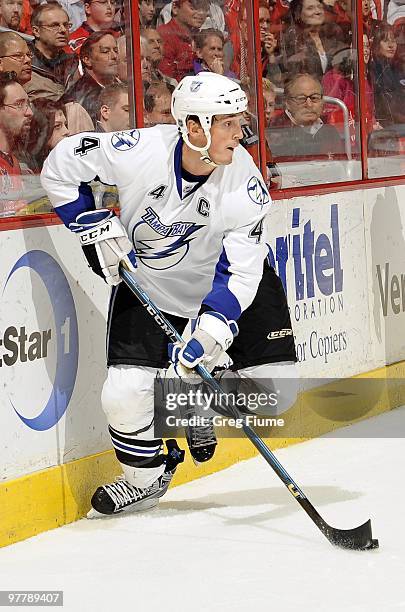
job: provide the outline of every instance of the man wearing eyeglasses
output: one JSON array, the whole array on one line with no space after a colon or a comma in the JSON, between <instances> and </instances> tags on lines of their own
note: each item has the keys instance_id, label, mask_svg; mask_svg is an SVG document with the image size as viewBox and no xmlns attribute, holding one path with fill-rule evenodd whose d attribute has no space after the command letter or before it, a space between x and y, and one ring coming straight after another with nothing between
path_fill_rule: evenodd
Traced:
<instances>
[{"instance_id":1,"label":"man wearing eyeglasses","mask_svg":"<svg viewBox=\"0 0 405 612\"><path fill-rule=\"evenodd\" d=\"M78 64L78 59L73 53L66 53L65 49L68 43L70 24L68 16L58 3L54 2L38 6L34 11L31 20L33 33L35 37L35 42L31 49L33 53L32 65L33 71L32 79L27 90L31 100L40 97L45 97L57 101L76 77Z\"/></svg>"},{"instance_id":2,"label":"man wearing eyeglasses","mask_svg":"<svg viewBox=\"0 0 405 612\"><path fill-rule=\"evenodd\" d=\"M16 78L19 84L24 86L31 80L32 70L32 53L29 49L25 40L19 34L11 32L0 32L0 73L14 71L16 74Z\"/></svg>"},{"instance_id":3,"label":"man wearing eyeglasses","mask_svg":"<svg viewBox=\"0 0 405 612\"><path fill-rule=\"evenodd\" d=\"M89 2L85 2L84 7L86 15L86 20L82 23L80 27L70 34L69 39L69 44L72 50L78 53L82 45L85 41L93 32L105 30L113 30L117 38L121 33L115 30L117 25L114 21L116 0L90 0Z\"/></svg>"},{"instance_id":4,"label":"man wearing eyeglasses","mask_svg":"<svg viewBox=\"0 0 405 612\"><path fill-rule=\"evenodd\" d=\"M33 113L31 109L27 94L17 81L15 72L0 73L0 217L14 215L27 204L23 199L23 190L20 165L13 152L20 141L24 139L28 134Z\"/></svg>"},{"instance_id":5,"label":"man wearing eyeglasses","mask_svg":"<svg viewBox=\"0 0 405 612\"><path fill-rule=\"evenodd\" d=\"M269 134L270 147L274 157L326 157L330 159L344 153L344 144L335 127L324 123L322 116L324 105L322 87L317 78L309 74L296 74L286 82L284 90L285 113L271 122Z\"/></svg>"}]
</instances>

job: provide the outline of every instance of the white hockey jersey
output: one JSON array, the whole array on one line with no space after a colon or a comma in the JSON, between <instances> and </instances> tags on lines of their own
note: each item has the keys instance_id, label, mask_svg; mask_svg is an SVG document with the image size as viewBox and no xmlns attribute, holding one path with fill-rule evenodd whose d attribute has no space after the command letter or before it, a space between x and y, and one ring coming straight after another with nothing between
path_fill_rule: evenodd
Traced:
<instances>
[{"instance_id":1,"label":"white hockey jersey","mask_svg":"<svg viewBox=\"0 0 405 612\"><path fill-rule=\"evenodd\" d=\"M254 299L262 274L264 259L267 253L263 230L263 220L270 207L270 197L260 173L248 152L242 146L236 147L231 165L218 167L207 177L194 177L182 171L182 143L176 126L161 125L151 128L109 133L82 133L62 140L50 154L42 170L42 183L57 213L68 227L81 212L95 208L89 184L96 177L103 183L117 185L121 211L120 218L133 242L138 264L137 280L161 310L183 317L195 318L202 304L222 313L229 319L237 320Z\"/></svg>"}]
</instances>

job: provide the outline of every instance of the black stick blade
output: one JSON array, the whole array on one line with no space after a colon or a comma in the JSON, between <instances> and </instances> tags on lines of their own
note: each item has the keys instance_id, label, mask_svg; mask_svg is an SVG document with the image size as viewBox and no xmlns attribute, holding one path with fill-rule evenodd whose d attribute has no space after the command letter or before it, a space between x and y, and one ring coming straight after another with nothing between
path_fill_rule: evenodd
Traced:
<instances>
[{"instance_id":1,"label":"black stick blade","mask_svg":"<svg viewBox=\"0 0 405 612\"><path fill-rule=\"evenodd\" d=\"M331 543L342 548L356 550L368 550L378 548L379 544L377 539L373 539L372 536L371 522L369 519L367 522L353 529L343 530L334 528L325 523L319 527Z\"/></svg>"}]
</instances>

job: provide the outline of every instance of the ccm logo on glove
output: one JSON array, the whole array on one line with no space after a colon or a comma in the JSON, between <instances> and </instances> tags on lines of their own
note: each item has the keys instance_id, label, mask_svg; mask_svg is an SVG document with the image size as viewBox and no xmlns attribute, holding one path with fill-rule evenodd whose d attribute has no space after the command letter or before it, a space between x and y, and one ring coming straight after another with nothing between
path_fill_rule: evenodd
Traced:
<instances>
[{"instance_id":1,"label":"ccm logo on glove","mask_svg":"<svg viewBox=\"0 0 405 612\"><path fill-rule=\"evenodd\" d=\"M96 274L104 278L108 285L114 286L121 282L119 274L119 264L124 261L130 271L134 272L136 268L136 259L133 245L128 236L125 228L114 212L107 209L98 209L82 213L76 217L76 221L69 226L72 231L78 234L83 251L90 266Z\"/></svg>"},{"instance_id":2,"label":"ccm logo on glove","mask_svg":"<svg viewBox=\"0 0 405 612\"><path fill-rule=\"evenodd\" d=\"M103 235L110 232L112 228L112 223L113 222L109 221L102 226L93 230L87 232L86 234L80 235L80 240L82 244L88 244L96 242L101 239Z\"/></svg>"}]
</instances>

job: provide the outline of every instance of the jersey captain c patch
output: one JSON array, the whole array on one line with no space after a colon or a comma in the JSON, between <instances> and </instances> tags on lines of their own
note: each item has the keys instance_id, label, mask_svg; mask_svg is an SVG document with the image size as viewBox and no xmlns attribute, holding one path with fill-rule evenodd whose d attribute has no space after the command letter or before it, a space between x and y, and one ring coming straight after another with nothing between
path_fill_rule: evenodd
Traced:
<instances>
[{"instance_id":1,"label":"jersey captain c patch","mask_svg":"<svg viewBox=\"0 0 405 612\"><path fill-rule=\"evenodd\" d=\"M270 200L268 192L264 184L258 177L252 176L249 180L247 186L247 191L250 198L254 203L262 206L269 203Z\"/></svg>"},{"instance_id":2,"label":"jersey captain c patch","mask_svg":"<svg viewBox=\"0 0 405 612\"><path fill-rule=\"evenodd\" d=\"M160 219L157 213L149 206L141 219L135 226L132 232L132 238L135 249L137 260L152 269L161 270L171 268L175 266L186 256L197 232L205 226L190 222L177 221L169 225L164 224Z\"/></svg>"}]
</instances>

